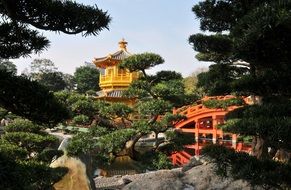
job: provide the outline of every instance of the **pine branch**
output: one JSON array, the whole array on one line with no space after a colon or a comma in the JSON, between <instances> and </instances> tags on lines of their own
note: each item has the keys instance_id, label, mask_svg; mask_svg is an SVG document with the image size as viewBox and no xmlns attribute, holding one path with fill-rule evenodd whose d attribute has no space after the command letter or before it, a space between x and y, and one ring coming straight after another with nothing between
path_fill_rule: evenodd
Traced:
<instances>
[{"instance_id":1,"label":"pine branch","mask_svg":"<svg viewBox=\"0 0 291 190\"><path fill-rule=\"evenodd\" d=\"M67 1L63 2L59 1L49 0L18 0L20 1L2 0L3 5L0 9L0 13L9 16L12 20L23 23L29 24L37 28L45 30L58 31L63 32L67 34L77 34L83 32L85 36L88 35L96 35L102 30L106 28L108 29L108 24L111 19L107 14L96 6L94 7L76 3L77 2Z\"/></svg>"}]
</instances>

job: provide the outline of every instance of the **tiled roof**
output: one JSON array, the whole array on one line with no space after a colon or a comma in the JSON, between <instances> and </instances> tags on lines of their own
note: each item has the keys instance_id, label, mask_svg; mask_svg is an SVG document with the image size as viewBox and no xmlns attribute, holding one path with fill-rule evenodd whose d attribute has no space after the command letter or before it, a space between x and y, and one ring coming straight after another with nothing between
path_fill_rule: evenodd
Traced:
<instances>
[{"instance_id":1,"label":"tiled roof","mask_svg":"<svg viewBox=\"0 0 291 190\"><path fill-rule=\"evenodd\" d=\"M95 64L99 62L102 62L110 59L117 60L122 60L130 56L131 54L127 51L125 49L121 49L123 50L120 50L112 54L107 55L109 56L99 58L95 58L94 61Z\"/></svg>"},{"instance_id":2,"label":"tiled roof","mask_svg":"<svg viewBox=\"0 0 291 190\"><path fill-rule=\"evenodd\" d=\"M108 93L107 94L108 97L122 97L124 91L122 90L114 90Z\"/></svg>"},{"instance_id":3,"label":"tiled roof","mask_svg":"<svg viewBox=\"0 0 291 190\"><path fill-rule=\"evenodd\" d=\"M105 68L109 66L113 66L117 64L122 60L130 56L131 54L128 52L126 47L127 43L123 38L118 44L119 44L119 51L116 52L112 54L106 55L108 56L98 58L94 58L93 62L97 67L101 68Z\"/></svg>"},{"instance_id":4,"label":"tiled roof","mask_svg":"<svg viewBox=\"0 0 291 190\"><path fill-rule=\"evenodd\" d=\"M97 94L99 97L122 97L124 90L113 90L111 91L110 91L106 93L103 91L98 91Z\"/></svg>"}]
</instances>

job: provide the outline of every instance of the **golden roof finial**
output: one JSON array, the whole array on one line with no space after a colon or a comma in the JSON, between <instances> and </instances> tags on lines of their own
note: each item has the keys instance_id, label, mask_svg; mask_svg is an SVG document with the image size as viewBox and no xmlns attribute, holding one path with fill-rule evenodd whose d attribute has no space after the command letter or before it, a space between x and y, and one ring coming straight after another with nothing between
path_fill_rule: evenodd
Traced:
<instances>
[{"instance_id":1,"label":"golden roof finial","mask_svg":"<svg viewBox=\"0 0 291 190\"><path fill-rule=\"evenodd\" d=\"M126 50L126 47L127 43L123 37L122 39L119 43L119 48L122 50Z\"/></svg>"}]
</instances>

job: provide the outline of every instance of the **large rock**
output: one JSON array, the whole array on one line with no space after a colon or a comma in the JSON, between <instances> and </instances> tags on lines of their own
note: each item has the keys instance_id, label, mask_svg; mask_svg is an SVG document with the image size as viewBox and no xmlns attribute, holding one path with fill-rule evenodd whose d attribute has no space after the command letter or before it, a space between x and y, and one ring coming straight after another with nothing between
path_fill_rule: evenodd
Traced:
<instances>
[{"instance_id":1,"label":"large rock","mask_svg":"<svg viewBox=\"0 0 291 190\"><path fill-rule=\"evenodd\" d=\"M171 170L162 170L141 174L130 175L122 176L115 176L111 178L95 178L95 182L98 189L112 189L135 190L249 190L253 189L250 184L245 181L241 180L235 180L228 178L222 178L216 175L214 171L215 166L209 158L205 157L198 158L193 157L189 163L185 167ZM257 190L262 188L256 188Z\"/></svg>"},{"instance_id":2,"label":"large rock","mask_svg":"<svg viewBox=\"0 0 291 190\"><path fill-rule=\"evenodd\" d=\"M51 163L50 167L54 168L59 167L67 167L68 169L68 173L59 181L53 185L54 189L57 190L89 190L91 189L89 183L90 183L87 177L86 172L86 167L82 161L78 159L71 157L66 156L68 155L63 155Z\"/></svg>"},{"instance_id":3,"label":"large rock","mask_svg":"<svg viewBox=\"0 0 291 190\"><path fill-rule=\"evenodd\" d=\"M184 185L182 181L181 180L182 173L179 168L179 170L161 170L144 174L139 174L131 176L125 176L124 178L131 180L132 182L127 185L122 189L126 190L147 190L145 189L154 190L169 190L167 189L175 190L179 190L183 189Z\"/></svg>"},{"instance_id":4,"label":"large rock","mask_svg":"<svg viewBox=\"0 0 291 190\"><path fill-rule=\"evenodd\" d=\"M229 178L220 178L222 177L216 175L214 171L214 167L215 167L213 163L209 163L209 164L200 165L192 168L184 173L186 174L182 178L183 183L188 184L194 187L195 190L250 190L252 189L250 185L246 182L242 180L233 180Z\"/></svg>"}]
</instances>

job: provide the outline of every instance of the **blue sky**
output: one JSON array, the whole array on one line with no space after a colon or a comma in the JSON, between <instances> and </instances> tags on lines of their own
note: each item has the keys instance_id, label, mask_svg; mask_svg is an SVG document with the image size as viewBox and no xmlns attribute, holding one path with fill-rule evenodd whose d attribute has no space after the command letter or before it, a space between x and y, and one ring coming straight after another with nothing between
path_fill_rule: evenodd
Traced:
<instances>
[{"instance_id":1,"label":"blue sky","mask_svg":"<svg viewBox=\"0 0 291 190\"><path fill-rule=\"evenodd\" d=\"M123 37L128 43L128 52L135 53L152 52L161 55L165 60L164 64L150 70L151 73L161 70L174 70L183 74L183 76L187 76L197 69L208 66L209 64L200 62L195 59L195 53L192 48L188 43L188 37L192 34L199 32L199 23L194 14L191 10L192 6L198 2L197 0L76 0L77 2L90 5L97 4L99 8L108 12L112 18L112 20L109 26L109 30L102 30L98 36L83 37L80 35L66 35L61 33L49 32L42 32L51 42L51 46L40 54L34 54L27 58L22 58L12 61L17 65L19 73L29 66L29 63L36 58L46 58L51 59L61 72L73 74L76 67L83 66L85 61L92 61L94 57L103 57L118 50L118 43Z\"/></svg>"}]
</instances>

